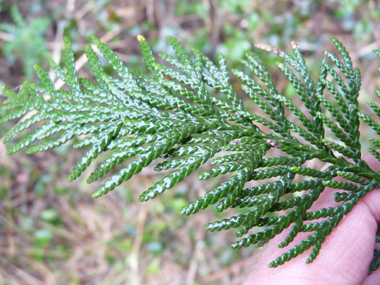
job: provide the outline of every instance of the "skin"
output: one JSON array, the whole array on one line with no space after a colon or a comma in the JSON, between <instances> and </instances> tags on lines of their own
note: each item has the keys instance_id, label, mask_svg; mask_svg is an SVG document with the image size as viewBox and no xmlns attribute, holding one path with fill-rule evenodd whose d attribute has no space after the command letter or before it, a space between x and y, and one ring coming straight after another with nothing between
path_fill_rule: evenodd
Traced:
<instances>
[{"instance_id":1,"label":"skin","mask_svg":"<svg viewBox=\"0 0 380 285\"><path fill-rule=\"evenodd\" d=\"M336 228L327 236L318 256L311 264L304 263L311 252L311 248L307 251L286 263L276 268L269 268L267 264L306 238L311 233L300 233L290 245L284 248L279 248L278 244L285 239L291 227L285 230L270 241L265 247L259 258L257 263L243 284L248 285L254 284L265 285L277 284L285 285L290 284L294 285L299 284L307 285L318 284L330 285L334 284L357 285L355 284L380 285L380 268L367 276L368 268L373 256L374 248L380 249L379 244L375 244L375 234L379 235L378 228L380 221L380 189L374 189L358 202L349 214L344 217ZM311 211L326 207L333 207L337 205L332 198L337 189L327 188L313 205ZM375 171L380 171L380 163L371 156L364 156L367 162Z\"/></svg>"}]
</instances>

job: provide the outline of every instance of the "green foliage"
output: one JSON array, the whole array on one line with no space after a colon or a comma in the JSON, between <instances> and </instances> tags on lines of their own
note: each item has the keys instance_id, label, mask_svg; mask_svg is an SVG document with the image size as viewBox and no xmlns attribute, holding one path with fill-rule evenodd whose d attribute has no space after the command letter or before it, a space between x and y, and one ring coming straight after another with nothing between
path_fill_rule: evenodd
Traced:
<instances>
[{"instance_id":1,"label":"green foliage","mask_svg":"<svg viewBox=\"0 0 380 285\"><path fill-rule=\"evenodd\" d=\"M24 65L23 70L27 78L32 78L33 74L33 66L37 63L42 61L44 62L49 58L50 54L47 49L44 37L47 29L50 23L49 19L41 17L36 18L27 23L23 18L16 5L11 5L11 14L14 24L6 23L0 23L0 31L3 31L9 34L10 40L6 42L2 45L2 52L6 57L8 62L13 66L16 62L16 57L22 59Z\"/></svg>"},{"instance_id":2,"label":"green foliage","mask_svg":"<svg viewBox=\"0 0 380 285\"><path fill-rule=\"evenodd\" d=\"M326 58L322 62L317 82L312 79L299 48L294 44L294 55L289 55L270 46L261 46L280 55L283 59L277 65L297 92L307 111L302 110L279 93L267 68L260 58L250 51L241 62L253 74L249 75L239 70L232 71L243 83L242 88L264 112L264 116L253 114L247 109L231 84L225 57L221 53L216 56L217 65L195 48L190 57L175 38L167 37L178 58L160 53L167 65L157 62L145 38L138 36L142 54L151 76L135 70L128 70L111 49L93 36L92 41L117 74L118 79L106 74L95 51L89 45L84 48L97 83L77 77L71 43L65 38L65 70L50 61L51 69L71 88L56 90L47 73L40 66L34 66L42 84L24 83L18 94L5 87L4 93L9 98L1 109L9 111L0 122L20 118L33 110L32 116L19 122L5 137L4 143L36 123L36 128L7 150L9 155L27 147L27 154L58 147L76 137L75 149L87 147L88 151L78 162L69 176L69 181L76 180L101 153L109 152L107 159L94 170L86 182L91 183L100 179L118 165L126 165L102 184L92 197L101 197L160 158L154 169L158 171L170 170L169 174L140 195L139 201L147 201L168 190L211 160L212 167L199 174L200 180L227 175L222 183L182 209L182 215L190 215L214 205L218 212L235 207L246 209L241 214L206 225L205 230L216 231L237 228L236 237L242 237L255 227L255 233L243 238L232 245L233 248L262 245L293 224L290 232L279 247L285 247L301 232L311 232L306 239L270 263L269 267L276 267L312 248L307 264L315 259L326 237L367 193L380 186L380 174L370 168L362 158L360 141L359 124L361 118L380 136L380 126L369 116L358 111L358 98L361 81L360 71L354 67L344 46L337 39L331 38L343 60L326 51ZM327 187L345 190L334 194L334 201L342 202L339 206L310 211L310 207ZM307 167L305 163L313 158L331 165L324 171ZM249 188L243 188L248 181L277 178L273 181ZM378 159L379 139L370 138L375 147L369 151ZM377 251L369 273L380 265ZM293 122L285 114L285 107L299 119ZM379 117L380 108L370 101L370 106ZM228 99L224 101L211 93L211 89ZM334 140L325 138L329 130L335 136ZM308 177L304 182L295 179L296 175ZM283 210L288 210L287 215L272 215ZM260 130L261 125L268 127L270 132ZM331 93L334 100L327 99L325 93ZM328 218L320 222L309 222L320 218ZM336 180L338 176L348 180L344 182ZM297 192L297 196L286 195ZM330 73L332 80L327 79Z\"/></svg>"}]
</instances>

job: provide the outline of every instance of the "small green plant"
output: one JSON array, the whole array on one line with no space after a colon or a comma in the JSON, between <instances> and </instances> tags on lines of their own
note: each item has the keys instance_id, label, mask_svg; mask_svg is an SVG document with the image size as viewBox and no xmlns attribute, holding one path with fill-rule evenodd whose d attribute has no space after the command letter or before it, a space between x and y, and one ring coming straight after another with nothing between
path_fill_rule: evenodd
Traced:
<instances>
[{"instance_id":1,"label":"small green plant","mask_svg":"<svg viewBox=\"0 0 380 285\"><path fill-rule=\"evenodd\" d=\"M2 52L6 57L10 65L14 65L17 57L21 58L24 64L23 70L27 78L32 78L33 74L33 66L40 61L45 61L49 58L50 53L47 49L44 37L47 29L50 23L49 19L43 17L39 17L34 19L28 23L25 22L16 5L11 5L11 14L14 24L6 23L0 23L0 30L8 33L10 37L10 40L4 43L2 47Z\"/></svg>"},{"instance_id":2,"label":"small green plant","mask_svg":"<svg viewBox=\"0 0 380 285\"><path fill-rule=\"evenodd\" d=\"M302 111L287 98L279 94L265 64L251 51L241 62L255 77L238 70L231 70L243 83L242 88L264 112L264 117L251 113L238 96L230 82L230 75L224 56L218 53L216 65L201 52L195 49L191 58L174 37L167 37L178 58L163 54L158 55L169 64L160 64L154 57L148 44L142 36L138 36L143 56L151 75L127 68L109 47L93 37L94 44L118 74L118 78L105 74L96 52L88 45L85 50L97 83L77 77L71 43L65 38L65 71L51 60L51 69L71 88L56 90L46 71L36 64L35 69L43 84L24 83L18 94L5 87L4 93L8 98L1 110L11 110L1 118L1 123L22 117L31 111L33 115L17 124L4 138L4 143L36 123L37 128L8 149L8 155L28 147L28 154L55 148L75 138L74 148L90 147L73 169L68 179L73 182L102 152L109 152L108 158L88 177L88 184L99 180L114 168L132 158L127 165L103 183L92 197L101 197L158 159L163 159L153 167L157 171L171 170L170 174L141 194L139 201L147 201L171 188L210 160L213 166L197 177L202 180L235 173L217 187L183 208L182 215L194 214L213 205L218 213L231 207L243 208L247 211L230 218L208 224L205 229L209 231L219 231L237 227L236 237L242 237L255 227L256 232L231 245L235 249L252 245L261 246L293 224L290 232L280 246L285 248L299 232L309 232L310 236L270 263L269 267L276 267L313 247L306 263L310 263L316 258L326 237L367 193L380 186L380 173L372 170L362 158L359 127L360 118L380 136L380 124L358 110L358 98L361 82L360 71L352 66L350 57L343 45L336 38L331 38L343 60L326 51L317 81L312 79L299 48L293 42L294 56L265 45L260 47L276 53L282 58L278 66L297 92L307 111ZM334 201L342 202L339 206L313 211L308 210L327 187L344 190L334 194ZM304 167L306 162L315 159L331 164L326 171ZM246 182L277 177L276 181L245 189ZM380 140L370 137L374 147L369 150L379 161ZM370 266L369 274L380 265L380 256L375 250L375 257ZM293 123L285 114L285 107L299 119ZM372 102L368 102L375 114L380 117L380 107ZM301 182L295 180L296 175L308 177ZM272 214L288 209L286 216ZM324 93L332 93L333 100L328 100ZM335 138L326 138L328 128ZM322 217L328 218L321 222L311 222ZM211 89L224 96L211 95ZM349 182L333 180L340 176ZM264 125L272 131L262 131ZM290 198L288 193L300 193ZM380 58L380 51L374 53Z\"/></svg>"}]
</instances>

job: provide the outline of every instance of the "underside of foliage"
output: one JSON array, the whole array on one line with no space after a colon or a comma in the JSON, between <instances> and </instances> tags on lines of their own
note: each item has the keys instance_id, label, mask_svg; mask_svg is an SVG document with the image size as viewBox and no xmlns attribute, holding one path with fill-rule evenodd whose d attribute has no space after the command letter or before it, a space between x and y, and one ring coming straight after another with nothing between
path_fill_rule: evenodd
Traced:
<instances>
[{"instance_id":1,"label":"underside of foliage","mask_svg":"<svg viewBox=\"0 0 380 285\"><path fill-rule=\"evenodd\" d=\"M153 164L156 171L170 170L170 174L141 194L139 201L147 201L166 191L204 165L208 170L201 172L197 178L203 180L226 175L225 181L182 209L182 215L194 214L213 205L218 212L231 208L244 208L245 213L205 225L207 231L218 231L234 228L238 229L235 236L243 238L231 246L235 249L252 245L261 246L290 226L291 230L279 246L284 248L301 232L309 232L308 237L269 264L275 268L312 247L311 253L306 262L310 263L316 258L326 237L367 193L380 186L380 173L372 170L362 158L359 128L360 121L364 121L380 137L380 126L377 122L380 115L380 107L372 102L368 103L377 118L358 112L358 98L361 82L360 70L354 68L345 47L336 38L331 38L340 54L341 59L326 51L320 67L320 73L316 81L312 79L299 48L293 42L294 54L290 55L268 45L258 45L279 55L278 67L294 88L302 103L302 110L276 90L274 82L265 65L258 56L249 51L241 61L243 69L230 71L242 82L242 90L264 111L262 116L252 113L246 108L230 83L230 74L223 54L217 54L216 64L196 48L189 56L175 38L167 37L177 56L159 55L165 62L157 61L144 37L138 36L142 53L150 74L128 69L108 46L93 37L93 46L86 46L85 51L96 81L78 77L70 41L65 38L65 68L50 61L51 69L66 83L68 88L57 90L46 72L39 66L34 66L42 84L24 83L18 94L5 87L4 93L8 98L0 109L8 111L0 123L24 117L4 138L5 144L22 131L20 139L8 150L8 154L27 148L28 154L56 148L75 138L74 148L87 148L87 152L72 170L68 181L76 180L102 152L107 152L107 157L88 178L88 184L101 179L120 163L124 168L110 176L92 196L96 198L106 194L144 168ZM311 211L310 207L327 187L336 189L334 200L341 203L334 207ZM312 158L330 165L324 170L305 167ZM380 148L380 139L372 137L370 153L380 160L380 155L376 149ZM119 76L113 77L104 72L101 62L103 56ZM247 182L268 179L275 181L250 188L244 187ZM375 251L369 274L380 265L380 252ZM286 215L276 214L286 209ZM291 112L293 116L285 116L285 112ZM312 220L326 218L318 223ZM339 176L348 182L338 181ZM25 132L34 124L32 131ZM374 51L379 58L380 52Z\"/></svg>"}]
</instances>

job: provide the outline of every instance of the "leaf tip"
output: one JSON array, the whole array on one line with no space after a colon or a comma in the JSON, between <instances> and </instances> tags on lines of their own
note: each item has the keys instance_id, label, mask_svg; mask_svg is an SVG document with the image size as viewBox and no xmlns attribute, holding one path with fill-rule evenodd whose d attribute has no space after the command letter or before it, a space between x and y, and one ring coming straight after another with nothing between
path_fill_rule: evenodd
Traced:
<instances>
[{"instance_id":1,"label":"leaf tip","mask_svg":"<svg viewBox=\"0 0 380 285\"><path fill-rule=\"evenodd\" d=\"M139 35L138 34L137 39L139 42L144 41L145 41L145 37L141 35Z\"/></svg>"},{"instance_id":2,"label":"leaf tip","mask_svg":"<svg viewBox=\"0 0 380 285\"><path fill-rule=\"evenodd\" d=\"M293 49L295 49L299 48L298 44L294 41L291 41L291 45Z\"/></svg>"}]
</instances>

